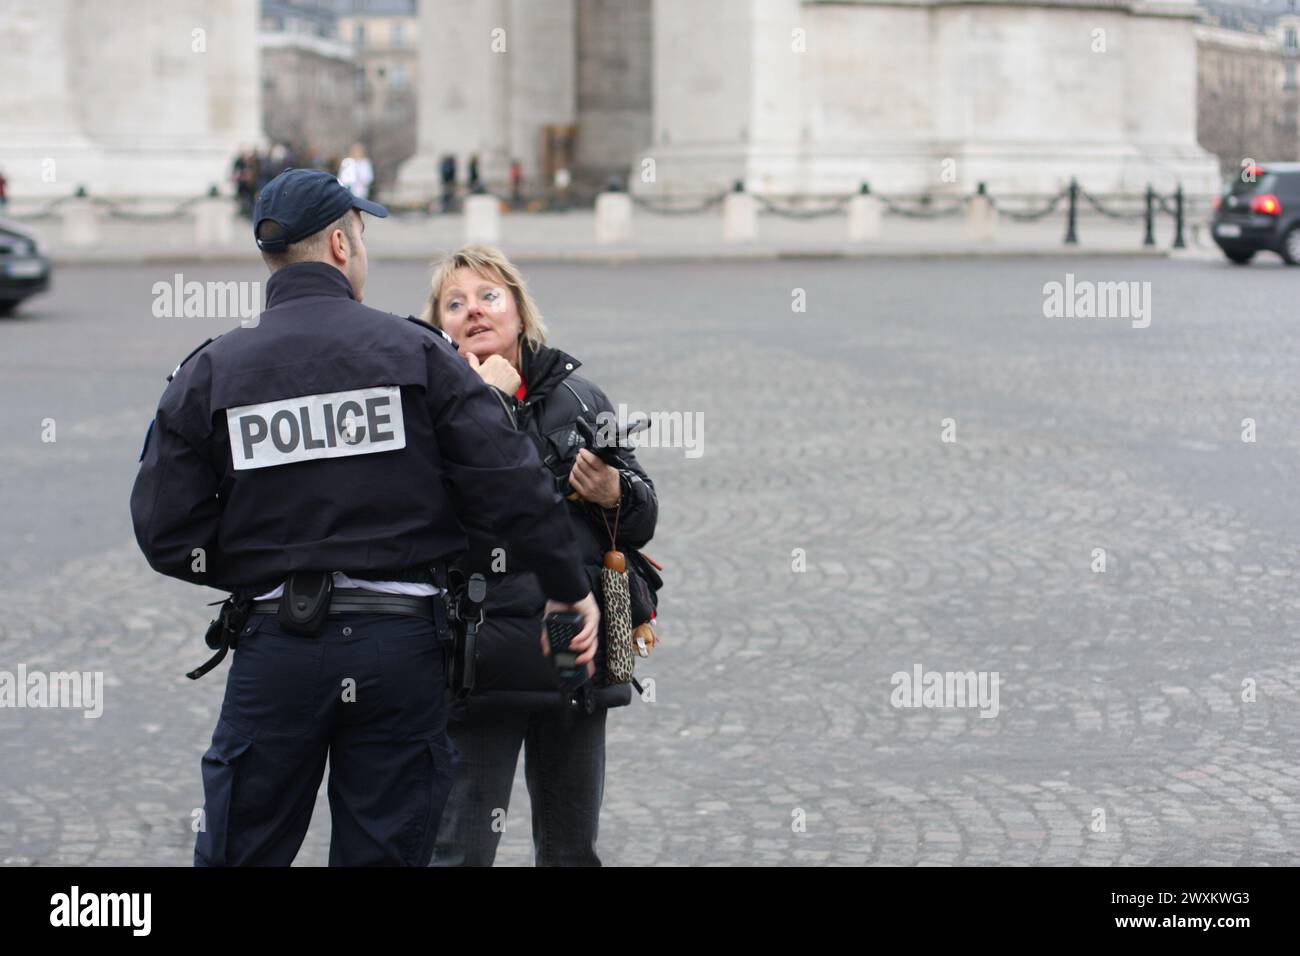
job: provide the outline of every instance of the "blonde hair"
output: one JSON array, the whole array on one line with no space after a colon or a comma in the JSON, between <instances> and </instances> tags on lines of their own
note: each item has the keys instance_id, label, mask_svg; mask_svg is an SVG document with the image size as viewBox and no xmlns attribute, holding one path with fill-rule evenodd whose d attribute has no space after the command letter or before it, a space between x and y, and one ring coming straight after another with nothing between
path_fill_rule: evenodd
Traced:
<instances>
[{"instance_id":1,"label":"blonde hair","mask_svg":"<svg viewBox=\"0 0 1300 956\"><path fill-rule=\"evenodd\" d=\"M466 245L435 264L432 275L430 297L420 317L422 321L441 329L440 301L442 290L453 273L460 268L468 268L477 274L492 281L501 280L512 294L520 317L523 337L534 353L546 342L547 331L538 307L528 291L522 275L504 253L496 247L485 245Z\"/></svg>"}]
</instances>

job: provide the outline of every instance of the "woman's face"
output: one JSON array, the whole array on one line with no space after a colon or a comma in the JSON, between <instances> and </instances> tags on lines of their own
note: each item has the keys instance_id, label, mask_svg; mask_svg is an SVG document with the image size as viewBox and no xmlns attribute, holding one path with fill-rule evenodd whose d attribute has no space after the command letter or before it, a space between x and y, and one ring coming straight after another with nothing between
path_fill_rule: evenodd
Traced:
<instances>
[{"instance_id":1,"label":"woman's face","mask_svg":"<svg viewBox=\"0 0 1300 956\"><path fill-rule=\"evenodd\" d=\"M462 352L473 353L481 362L492 355L500 355L517 367L518 343L522 325L513 295L500 277L484 276L467 267L454 270L441 291L439 309L443 328L455 341Z\"/></svg>"}]
</instances>

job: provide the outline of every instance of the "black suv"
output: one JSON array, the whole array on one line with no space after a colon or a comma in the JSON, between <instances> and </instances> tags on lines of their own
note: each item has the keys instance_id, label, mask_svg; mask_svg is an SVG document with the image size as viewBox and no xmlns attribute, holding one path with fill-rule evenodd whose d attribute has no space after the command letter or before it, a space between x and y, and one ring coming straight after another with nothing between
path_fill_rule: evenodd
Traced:
<instances>
[{"instance_id":1,"label":"black suv","mask_svg":"<svg viewBox=\"0 0 1300 956\"><path fill-rule=\"evenodd\" d=\"M1300 163L1269 163L1246 167L1223 194L1215 199L1212 234L1215 241L1231 261L1237 264L1247 264L1260 249L1277 253L1290 265L1300 264Z\"/></svg>"}]
</instances>

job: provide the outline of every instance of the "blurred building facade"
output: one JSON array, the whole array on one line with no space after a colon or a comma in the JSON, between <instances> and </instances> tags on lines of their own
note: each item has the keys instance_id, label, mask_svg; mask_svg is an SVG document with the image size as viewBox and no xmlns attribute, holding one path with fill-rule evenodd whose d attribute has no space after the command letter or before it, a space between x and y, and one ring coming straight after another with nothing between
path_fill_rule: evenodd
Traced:
<instances>
[{"instance_id":1,"label":"blurred building facade","mask_svg":"<svg viewBox=\"0 0 1300 956\"><path fill-rule=\"evenodd\" d=\"M637 151L647 144L652 126L654 10L653 0L421 0L419 22L421 57L418 102L418 150L399 175L399 198L425 201L439 192L439 167L444 157L453 155L462 174L474 156L485 183L497 189L507 181L511 164L516 161L526 182L546 184L563 168L580 181L597 182L611 174L626 175Z\"/></svg>"},{"instance_id":2,"label":"blurred building facade","mask_svg":"<svg viewBox=\"0 0 1300 956\"><path fill-rule=\"evenodd\" d=\"M1207 21L1196 28L1198 51L1198 134L1201 145L1217 156L1223 176L1239 174L1244 163L1272 161L1300 160L1300 15L1290 12L1270 17L1261 16L1261 10L1210 7Z\"/></svg>"},{"instance_id":3,"label":"blurred building facade","mask_svg":"<svg viewBox=\"0 0 1300 956\"><path fill-rule=\"evenodd\" d=\"M400 163L415 153L420 60L417 0L330 0L338 17L338 34L352 49L356 72L354 78L358 123L356 139L364 144L375 168L376 182L382 188L393 183Z\"/></svg>"},{"instance_id":4,"label":"blurred building facade","mask_svg":"<svg viewBox=\"0 0 1300 956\"><path fill-rule=\"evenodd\" d=\"M526 175L548 177L558 152L577 175L630 171L632 189L646 193L711 192L741 180L759 192L852 192L864 180L880 190L969 192L981 181L998 191L1054 192L1075 176L1091 190L1133 190L1180 181L1193 191L1214 189L1218 162L1197 144L1196 22L1201 12L1192 0L709 0L628 0L425 0L421 8L422 51L419 151L401 173L407 193L431 196L440 156L478 154L488 183L501 182L510 159L519 159Z\"/></svg>"},{"instance_id":5,"label":"blurred building facade","mask_svg":"<svg viewBox=\"0 0 1300 956\"><path fill-rule=\"evenodd\" d=\"M439 163L451 154L463 183L472 156L489 188L504 190L514 161L532 190L551 182L561 168L589 187L618 174L643 193L710 193L740 180L764 192L847 192L865 180L880 191L967 192L983 181L996 191L1052 192L1074 175L1095 192L1183 184L1201 192L1245 160L1300 158L1300 19L1293 0L1006 0L413 0L173 0L158 5L119 0L6 0L0 7L0 56L14 81L0 86L0 163L14 196L65 195L79 184L100 195L192 195L229 180L229 161L238 148L288 142L300 161L336 158L360 140L375 163L377 191L420 202L439 194Z\"/></svg>"},{"instance_id":6,"label":"blurred building facade","mask_svg":"<svg viewBox=\"0 0 1300 956\"><path fill-rule=\"evenodd\" d=\"M261 58L263 128L268 140L290 146L298 161L308 165L315 158L328 165L331 158L342 157L356 139L358 120L355 91L356 73L352 47L339 36L336 11L311 0L261 0L261 13L257 44Z\"/></svg>"}]
</instances>

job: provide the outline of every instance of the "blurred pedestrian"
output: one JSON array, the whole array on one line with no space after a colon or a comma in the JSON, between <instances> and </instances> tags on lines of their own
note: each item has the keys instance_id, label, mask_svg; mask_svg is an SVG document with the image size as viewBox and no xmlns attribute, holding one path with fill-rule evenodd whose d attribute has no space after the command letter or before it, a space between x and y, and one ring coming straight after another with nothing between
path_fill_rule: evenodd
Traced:
<instances>
[{"instance_id":1,"label":"blurred pedestrian","mask_svg":"<svg viewBox=\"0 0 1300 956\"><path fill-rule=\"evenodd\" d=\"M239 214L245 218L251 218L254 200L257 192L259 169L259 160L256 152L252 149L244 149L235 159L232 169L232 177L238 204Z\"/></svg>"},{"instance_id":2,"label":"blurred pedestrian","mask_svg":"<svg viewBox=\"0 0 1300 956\"><path fill-rule=\"evenodd\" d=\"M511 198L511 203L513 207L518 208L522 203L522 192L521 188L522 176L522 167L520 161L516 159L511 162L510 170Z\"/></svg>"},{"instance_id":3,"label":"blurred pedestrian","mask_svg":"<svg viewBox=\"0 0 1300 956\"><path fill-rule=\"evenodd\" d=\"M454 154L445 154L441 162L440 173L442 188L442 212L451 212L455 194L456 168L457 164Z\"/></svg>"},{"instance_id":4,"label":"blurred pedestrian","mask_svg":"<svg viewBox=\"0 0 1300 956\"><path fill-rule=\"evenodd\" d=\"M369 191L374 178L373 167L361 144L357 143L352 146L349 156L344 158L339 167L338 178L340 183L355 196L365 199L369 197Z\"/></svg>"},{"instance_id":5,"label":"blurred pedestrian","mask_svg":"<svg viewBox=\"0 0 1300 956\"><path fill-rule=\"evenodd\" d=\"M570 171L565 167L559 167L554 174L554 186L556 193L555 203L557 208L564 210L569 209L569 190L572 180Z\"/></svg>"}]
</instances>

